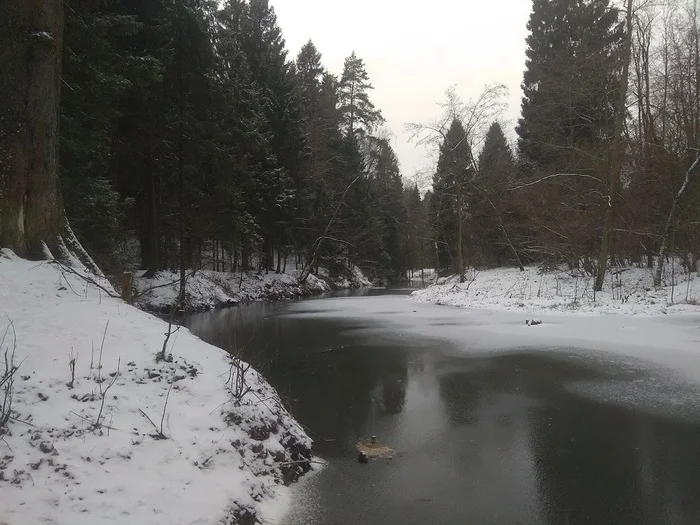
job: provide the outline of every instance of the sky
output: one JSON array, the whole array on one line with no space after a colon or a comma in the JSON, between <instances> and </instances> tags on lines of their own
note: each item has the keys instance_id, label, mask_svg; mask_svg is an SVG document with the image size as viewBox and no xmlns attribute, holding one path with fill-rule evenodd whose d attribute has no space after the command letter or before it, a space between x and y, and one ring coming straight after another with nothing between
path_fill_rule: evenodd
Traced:
<instances>
[{"instance_id":1,"label":"sky","mask_svg":"<svg viewBox=\"0 0 700 525\"><path fill-rule=\"evenodd\" d=\"M311 39L322 54L324 67L340 77L344 59L353 51L364 60L374 89L370 97L386 119L386 126L393 136L393 146L399 158L404 177L410 179L418 172L424 172L423 179L434 165L434 155L411 143L403 127L410 122L428 123L442 113L436 103L444 99L445 90L454 84L463 100L477 97L487 84L498 82L509 87L508 108L502 118L507 136L514 141L514 127L520 112L521 84L525 61L526 24L532 7L531 0L435 0L420 2L413 0L271 0L291 58L295 57L304 43Z\"/></svg>"}]
</instances>

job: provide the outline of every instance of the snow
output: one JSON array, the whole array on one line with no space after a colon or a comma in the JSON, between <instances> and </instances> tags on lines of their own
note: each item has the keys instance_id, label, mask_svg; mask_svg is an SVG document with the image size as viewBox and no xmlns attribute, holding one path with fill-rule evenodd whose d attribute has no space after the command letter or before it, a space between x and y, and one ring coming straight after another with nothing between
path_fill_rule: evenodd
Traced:
<instances>
[{"instance_id":1,"label":"snow","mask_svg":"<svg viewBox=\"0 0 700 525\"><path fill-rule=\"evenodd\" d=\"M12 351L16 340L15 363L20 365L15 377L12 419L0 443L0 521L3 525L44 524L94 525L103 523L174 524L236 523L246 512L260 520L282 515L289 502L288 484L309 468L311 439L284 409L275 390L252 368L242 378L250 390L238 403L229 382L231 358L224 352L201 341L183 328L172 334L167 349L172 361L155 362L169 327L162 321L127 304L53 264L23 261L6 249L0 253L0 339L7 329L2 350ZM77 357L73 389L69 386L71 355Z\"/></svg>"},{"instance_id":2,"label":"snow","mask_svg":"<svg viewBox=\"0 0 700 525\"><path fill-rule=\"evenodd\" d=\"M527 312L533 314L549 313L655 315L671 313L700 311L700 276L673 271L670 265L665 270L665 286L658 289L653 288L653 269L632 267L619 269L607 275L603 291L593 293L594 277L577 272L572 272L561 269L550 272L541 272L537 267L527 267L523 273L516 268L500 268L481 271L471 270L467 272L465 282L460 284L456 276L439 280L438 284L413 293L415 301L453 306Z\"/></svg>"},{"instance_id":3,"label":"snow","mask_svg":"<svg viewBox=\"0 0 700 525\"><path fill-rule=\"evenodd\" d=\"M218 272L207 270L188 272L186 302L188 310L206 310L211 308L263 300L291 299L331 292L334 289L344 289L357 288L371 285L370 281L364 276L359 268L352 266L350 277L330 278L324 268L319 270L320 276L310 274L304 284L299 282L300 271L294 270L289 273L245 272L242 279L240 273ZM153 311L164 311L170 309L179 294L179 274L164 271L151 278L136 276L134 280L137 295L141 291L136 301L142 308Z\"/></svg>"}]
</instances>

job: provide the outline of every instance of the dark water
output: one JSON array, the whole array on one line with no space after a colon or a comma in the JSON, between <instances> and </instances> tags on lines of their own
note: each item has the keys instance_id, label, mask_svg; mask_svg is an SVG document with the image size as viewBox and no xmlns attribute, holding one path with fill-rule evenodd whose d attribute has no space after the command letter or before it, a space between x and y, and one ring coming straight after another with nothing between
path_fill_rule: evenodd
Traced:
<instances>
[{"instance_id":1,"label":"dark water","mask_svg":"<svg viewBox=\"0 0 700 525\"><path fill-rule=\"evenodd\" d=\"M314 436L316 453L329 462L327 467L295 489L295 506L283 524L361 524L376 525L431 524L571 524L700 524L700 408L695 401L700 398L697 386L680 382L653 367L621 365L619 360L572 350L507 349L504 353L471 355L435 338L398 335L380 316L365 320L298 316L299 304L256 304L246 307L190 317L188 325L198 335L222 347L244 347L249 358L262 367L295 416ZM362 465L356 461L355 442L373 435L397 451L396 458ZM406 300L397 296L396 309L406 308ZM606 402L622 393L625 403Z\"/></svg>"}]
</instances>

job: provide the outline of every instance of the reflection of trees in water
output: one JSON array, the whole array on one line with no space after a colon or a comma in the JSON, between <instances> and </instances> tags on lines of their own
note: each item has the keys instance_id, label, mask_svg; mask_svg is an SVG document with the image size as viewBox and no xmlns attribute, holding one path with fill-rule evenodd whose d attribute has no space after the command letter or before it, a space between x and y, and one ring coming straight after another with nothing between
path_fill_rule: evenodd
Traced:
<instances>
[{"instance_id":1,"label":"reflection of trees in water","mask_svg":"<svg viewBox=\"0 0 700 525\"><path fill-rule=\"evenodd\" d=\"M506 393L518 387L524 380L518 363L526 356L505 356L486 359L473 359L466 361L462 359L455 359L453 366L459 366L456 370L443 370L439 377L439 391L450 423L455 426L474 423L478 420L476 412L480 404L493 399L499 394Z\"/></svg>"},{"instance_id":2,"label":"reflection of trees in water","mask_svg":"<svg viewBox=\"0 0 700 525\"><path fill-rule=\"evenodd\" d=\"M692 525L700 524L700 427L660 418L594 402L568 393L563 386L571 381L601 379L601 370L580 362L574 363L532 355L492 357L484 363L474 360L461 369L443 370L439 379L440 394L449 420L454 426L475 423L479 409L487 409L490 401L500 394L522 391L542 401L541 405L528 409L530 443L539 497L533 503L540 508L542 518L547 525L652 524L676 523ZM612 372L605 381L628 381L634 378Z\"/></svg>"},{"instance_id":3,"label":"reflection of trees in water","mask_svg":"<svg viewBox=\"0 0 700 525\"><path fill-rule=\"evenodd\" d=\"M478 404L480 392L475 380L474 375L470 372L463 372L444 375L439 378L439 390L448 419L451 425L456 426L475 423L477 420L475 413Z\"/></svg>"},{"instance_id":4,"label":"reflection of trees in water","mask_svg":"<svg viewBox=\"0 0 700 525\"><path fill-rule=\"evenodd\" d=\"M570 381L606 378L600 370L587 367L585 363L558 360L540 355L525 354L478 359L448 361L438 373L440 394L448 420L455 426L474 423L480 411L501 394L524 394L543 401L537 408L528 408L529 438L538 494L533 504L540 508L542 520L548 525L619 524L699 524L700 516L700 428L599 404L568 394L562 386ZM422 368L421 353L411 356L402 348L358 346L367 339L344 330L354 326L340 321L273 317L274 307L263 304L232 311L214 312L193 320L193 329L209 341L225 348L232 338L248 342L251 361L272 359L267 376L300 421L311 430L318 451L325 456L346 455L376 417L391 417L405 409L408 367L419 372ZM626 381L614 376L603 381ZM325 444L321 438L336 440Z\"/></svg>"},{"instance_id":5,"label":"reflection of trees in water","mask_svg":"<svg viewBox=\"0 0 700 525\"><path fill-rule=\"evenodd\" d=\"M405 404L406 396L406 388L408 373L406 366L402 362L401 366L391 366L383 367L381 373L381 386L382 404L383 408L386 413L396 415L401 413Z\"/></svg>"},{"instance_id":6,"label":"reflection of trees in water","mask_svg":"<svg viewBox=\"0 0 700 525\"><path fill-rule=\"evenodd\" d=\"M372 348L356 345L366 340L360 335L354 335L361 326L339 320L307 319L274 315L277 311L274 305L261 303L189 317L187 325L206 340L223 348L237 348L243 351L244 358L263 370L267 378L277 389L286 404L300 421L311 430L318 445L323 446L323 438L336 440L335 446L326 443L325 448L345 450L359 438L381 413L399 414L405 405L407 375L405 351L388 347Z\"/></svg>"},{"instance_id":7,"label":"reflection of trees in water","mask_svg":"<svg viewBox=\"0 0 700 525\"><path fill-rule=\"evenodd\" d=\"M560 383L550 385L550 398L558 400L542 407L533 414L531 425L532 449L544 519L548 525L575 525L608 523L637 525L674 523L683 524L700 524L700 500L697 496L700 488L700 453L697 446L700 441L700 427L591 401L565 392L561 387L561 382L580 378L581 370L573 368L562 374ZM623 377L613 381L626 381Z\"/></svg>"},{"instance_id":8,"label":"reflection of trees in water","mask_svg":"<svg viewBox=\"0 0 700 525\"><path fill-rule=\"evenodd\" d=\"M567 407L565 413L552 407L541 410L533 422L533 453L538 476L538 485L547 523L551 525L566 523L573 525L607 523L645 525L670 523L687 524L700 524L700 502L697 496L700 486L700 455L696 446L700 439L700 431L697 427L586 401L562 394Z\"/></svg>"},{"instance_id":9,"label":"reflection of trees in water","mask_svg":"<svg viewBox=\"0 0 700 525\"><path fill-rule=\"evenodd\" d=\"M399 413L405 402L405 386L407 375L404 359L400 352L393 352L384 348L347 347L332 351L305 355L295 359L282 357L274 362L270 372L270 380L281 391L286 392L293 401L291 407L296 417L314 433L318 444L328 453L345 453L363 434L374 422L379 407L392 414ZM319 442L319 438L336 440L334 444ZM381 392L381 400L377 399L376 392L379 384Z\"/></svg>"}]
</instances>

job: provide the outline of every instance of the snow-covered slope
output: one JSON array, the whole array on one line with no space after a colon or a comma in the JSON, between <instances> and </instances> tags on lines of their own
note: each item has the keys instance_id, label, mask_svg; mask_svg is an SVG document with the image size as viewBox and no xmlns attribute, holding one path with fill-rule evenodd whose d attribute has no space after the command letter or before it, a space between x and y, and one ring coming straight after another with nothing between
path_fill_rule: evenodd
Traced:
<instances>
[{"instance_id":1,"label":"snow-covered slope","mask_svg":"<svg viewBox=\"0 0 700 525\"><path fill-rule=\"evenodd\" d=\"M693 274L671 275L671 267L666 270L664 287L657 289L653 288L653 272L649 269L632 267L619 270L607 276L604 288L601 292L594 293L593 288L594 281L593 277L562 270L542 273L537 267L530 267L521 272L516 268L500 268L481 271L468 270L464 284L459 282L456 276L440 280L438 284L416 292L411 296L417 301L452 306L521 311L535 313L567 312L572 313L614 313L654 315L671 312L700 311L700 277ZM673 277L674 286L670 285Z\"/></svg>"},{"instance_id":2,"label":"snow-covered slope","mask_svg":"<svg viewBox=\"0 0 700 525\"><path fill-rule=\"evenodd\" d=\"M304 284L299 282L299 271L294 270L285 274L249 272L243 274L202 270L188 274L187 283L186 305L189 310L200 310L261 300L274 300L299 298L329 292L335 289L349 289L372 285L357 267L353 267L351 278L344 278L331 279L323 269L320 277L310 274ZM136 301L142 308L152 311L168 311L175 301L179 292L179 276L173 272L161 271L153 278L146 278L140 275L135 278L135 285L138 296Z\"/></svg>"},{"instance_id":3,"label":"snow-covered slope","mask_svg":"<svg viewBox=\"0 0 700 525\"><path fill-rule=\"evenodd\" d=\"M241 376L243 399L235 398L235 372L226 353L205 343L183 328L172 335L166 351L173 359L155 362L169 327L163 321L127 305L77 277L64 274L55 266L18 259L11 251L0 251L0 339L5 333L2 356L7 349L19 366L15 375L12 419L0 442L0 523L8 525L42 524L91 525L106 523L139 524L186 524L253 523L254 517L269 519L284 511L285 486L309 468L311 441L283 407L274 389L252 369ZM73 386L69 363L72 357L76 360Z\"/></svg>"}]
</instances>

